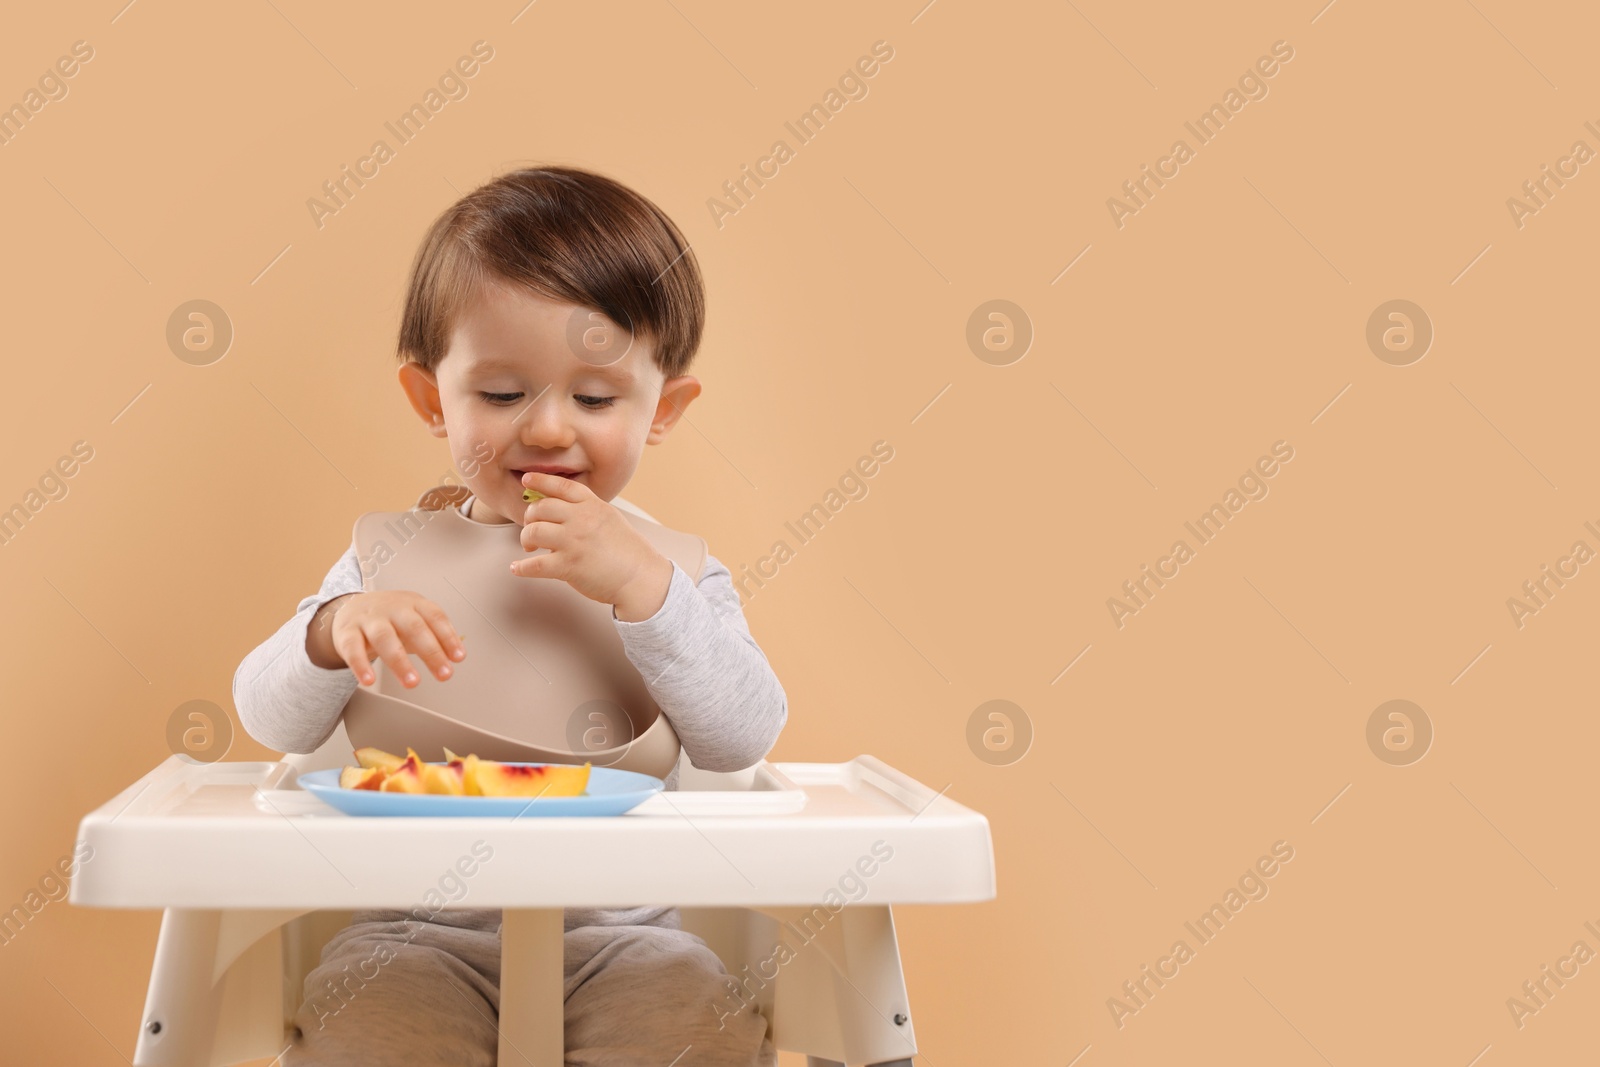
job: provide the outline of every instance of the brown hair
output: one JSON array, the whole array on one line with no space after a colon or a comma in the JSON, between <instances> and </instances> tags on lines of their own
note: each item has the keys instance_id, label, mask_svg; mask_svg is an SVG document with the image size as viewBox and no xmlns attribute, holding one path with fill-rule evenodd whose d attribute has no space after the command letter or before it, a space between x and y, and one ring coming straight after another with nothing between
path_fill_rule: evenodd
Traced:
<instances>
[{"instance_id":1,"label":"brown hair","mask_svg":"<svg viewBox=\"0 0 1600 1067\"><path fill-rule=\"evenodd\" d=\"M433 372L446 354L455 319L488 282L500 281L524 285L547 298L599 310L617 324L655 342L654 359L668 380L685 372L699 345L704 319L704 289L696 258L678 228L654 203L615 180L577 167L549 166L510 172L468 193L439 216L431 226L414 258L400 326L397 355Z\"/></svg>"}]
</instances>

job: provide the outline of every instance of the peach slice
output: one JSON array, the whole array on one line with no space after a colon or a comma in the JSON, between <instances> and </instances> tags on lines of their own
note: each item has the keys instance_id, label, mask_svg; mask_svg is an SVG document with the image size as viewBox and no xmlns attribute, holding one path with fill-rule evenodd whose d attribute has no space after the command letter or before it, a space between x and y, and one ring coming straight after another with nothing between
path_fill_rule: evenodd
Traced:
<instances>
[{"instance_id":1,"label":"peach slice","mask_svg":"<svg viewBox=\"0 0 1600 1067\"><path fill-rule=\"evenodd\" d=\"M422 770L423 764L414 751L408 748L408 756L398 768L388 774L379 787L380 791L420 794L428 792Z\"/></svg>"},{"instance_id":2,"label":"peach slice","mask_svg":"<svg viewBox=\"0 0 1600 1067\"><path fill-rule=\"evenodd\" d=\"M533 765L509 764L481 759L474 754L461 756L445 747L446 762L438 764L424 762L410 746L404 758L369 746L354 751L360 766L343 768L339 781L342 788L418 794L528 798L578 796L585 793L592 765L575 766L555 764Z\"/></svg>"},{"instance_id":3,"label":"peach slice","mask_svg":"<svg viewBox=\"0 0 1600 1067\"><path fill-rule=\"evenodd\" d=\"M423 781L427 793L461 796L465 794L464 771L458 760L445 765L426 763L420 765Z\"/></svg>"},{"instance_id":4,"label":"peach slice","mask_svg":"<svg viewBox=\"0 0 1600 1067\"><path fill-rule=\"evenodd\" d=\"M445 753L450 759L450 766L461 775L461 784L468 797L482 797L483 791L478 785L478 764L483 762L473 755L458 755L445 748Z\"/></svg>"},{"instance_id":5,"label":"peach slice","mask_svg":"<svg viewBox=\"0 0 1600 1067\"><path fill-rule=\"evenodd\" d=\"M373 747L364 747L354 751L354 755L361 768L378 768L391 773L396 770L405 762L404 758Z\"/></svg>"},{"instance_id":6,"label":"peach slice","mask_svg":"<svg viewBox=\"0 0 1600 1067\"><path fill-rule=\"evenodd\" d=\"M590 771L590 763L579 766L557 765L509 765L493 761L475 760L470 781L479 789L478 795L493 797L566 797L582 795L586 787Z\"/></svg>"},{"instance_id":7,"label":"peach slice","mask_svg":"<svg viewBox=\"0 0 1600 1067\"><path fill-rule=\"evenodd\" d=\"M471 770L479 761L475 754L470 754L464 757L454 752L446 746L443 750L446 760L445 766L454 772L459 779L462 787L455 795L466 795L477 796L482 794L477 791L476 772Z\"/></svg>"},{"instance_id":8,"label":"peach slice","mask_svg":"<svg viewBox=\"0 0 1600 1067\"><path fill-rule=\"evenodd\" d=\"M345 766L341 772L339 784L344 789L363 789L377 791L388 774L383 769L374 767L355 767Z\"/></svg>"}]
</instances>

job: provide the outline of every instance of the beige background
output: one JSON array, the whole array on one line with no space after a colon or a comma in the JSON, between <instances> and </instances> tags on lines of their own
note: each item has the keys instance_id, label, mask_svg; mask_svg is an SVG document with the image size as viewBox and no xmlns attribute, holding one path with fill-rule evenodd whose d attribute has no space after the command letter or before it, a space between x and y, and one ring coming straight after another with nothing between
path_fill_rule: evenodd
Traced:
<instances>
[{"instance_id":1,"label":"beige background","mask_svg":"<svg viewBox=\"0 0 1600 1067\"><path fill-rule=\"evenodd\" d=\"M295 0L233 6L112 3L10 13L0 43L0 101L19 99L79 39L95 56L0 154L7 390L0 504L8 508L81 439L95 455L0 554L8 771L0 788L0 901L9 909L72 844L79 818L167 757L166 721L187 700L230 704L232 671L321 581L361 512L405 506L449 461L405 405L391 362L403 278L423 228L461 192L526 162L569 162L609 172L659 202L693 241L710 289L700 398L625 493L668 523L700 532L733 569L753 563L880 438L895 457L745 608L792 701L773 760L840 760L871 752L991 819L999 877L997 901L896 912L924 1062L1127 1065L1163 1062L1545 1064L1593 1048L1600 966L1588 965L1519 1030L1505 1002L1600 923L1592 640L1600 583L1587 566L1519 630L1505 603L1600 520L1593 451L1593 164L1518 228L1505 202L1600 122L1590 43L1600 25L1585 5L1512 3L1140 5L824 4L765 13L733 3L415 5L350 12ZM0 951L0 1015L8 1062L114 1064L131 1055L160 915L83 909L57 902ZM317 230L304 204L480 38L495 57L339 214ZM1119 1030L1106 1004L1279 839L1296 851L1255 901ZM1121 630L1105 605L1279 439L1295 458ZM720 230L706 205L880 39L895 57ZM1159 157L1279 39L1295 57L1121 229L1105 202ZM163 339L172 310L196 297L217 302L237 329L230 352L209 367L181 363ZM1421 305L1437 333L1424 359L1393 367L1367 348L1368 316L1394 298ZM1396 767L1367 747L1368 717L1391 698L1419 704L1436 732L1424 759ZM1020 305L1036 333L1023 359L995 367L967 347L967 319L992 298ZM1016 702L1035 732L1024 758L995 767L968 748L968 718L992 698ZM271 758L241 731L229 758Z\"/></svg>"}]
</instances>

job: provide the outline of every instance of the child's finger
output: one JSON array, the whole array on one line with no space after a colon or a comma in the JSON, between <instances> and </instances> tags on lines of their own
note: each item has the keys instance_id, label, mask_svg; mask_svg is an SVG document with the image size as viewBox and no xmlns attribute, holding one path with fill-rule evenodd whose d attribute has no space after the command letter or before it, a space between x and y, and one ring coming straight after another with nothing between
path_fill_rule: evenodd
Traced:
<instances>
[{"instance_id":1,"label":"child's finger","mask_svg":"<svg viewBox=\"0 0 1600 1067\"><path fill-rule=\"evenodd\" d=\"M526 504L524 514L526 518L530 513L537 514L538 518L553 521L562 521L571 516L578 505L573 502L563 498L554 496L547 496L542 499Z\"/></svg>"},{"instance_id":2,"label":"child's finger","mask_svg":"<svg viewBox=\"0 0 1600 1067\"><path fill-rule=\"evenodd\" d=\"M443 609L431 601L422 600L417 603L416 610L431 627L440 644L451 658L458 661L464 658L465 652L463 643Z\"/></svg>"},{"instance_id":3,"label":"child's finger","mask_svg":"<svg viewBox=\"0 0 1600 1067\"><path fill-rule=\"evenodd\" d=\"M573 501L581 499L586 487L579 482L557 475L530 471L523 474L521 481L524 488L536 490L545 497Z\"/></svg>"},{"instance_id":4,"label":"child's finger","mask_svg":"<svg viewBox=\"0 0 1600 1067\"><path fill-rule=\"evenodd\" d=\"M381 618L364 624L363 631L368 642L376 651L379 657L402 682L408 688L417 684L419 680L411 664L409 656L393 626L387 618Z\"/></svg>"},{"instance_id":5,"label":"child's finger","mask_svg":"<svg viewBox=\"0 0 1600 1067\"><path fill-rule=\"evenodd\" d=\"M540 549L554 550L563 546L569 539L566 528L556 522L546 520L542 516L539 520L523 525L519 535L521 546L531 553Z\"/></svg>"},{"instance_id":6,"label":"child's finger","mask_svg":"<svg viewBox=\"0 0 1600 1067\"><path fill-rule=\"evenodd\" d=\"M333 639L333 646L338 655L343 659L355 675L361 685L371 685L376 681L370 665L373 657L360 630L349 629L336 632Z\"/></svg>"},{"instance_id":7,"label":"child's finger","mask_svg":"<svg viewBox=\"0 0 1600 1067\"><path fill-rule=\"evenodd\" d=\"M444 679L450 677L451 669L446 655L429 624L420 614L413 612L399 617L395 622L407 650L421 658L437 678Z\"/></svg>"}]
</instances>

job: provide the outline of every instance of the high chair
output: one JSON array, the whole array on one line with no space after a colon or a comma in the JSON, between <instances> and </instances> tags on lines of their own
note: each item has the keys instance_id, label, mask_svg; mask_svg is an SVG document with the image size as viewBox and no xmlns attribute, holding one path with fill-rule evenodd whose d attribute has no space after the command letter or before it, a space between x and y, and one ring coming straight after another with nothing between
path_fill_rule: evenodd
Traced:
<instances>
[{"instance_id":1,"label":"high chair","mask_svg":"<svg viewBox=\"0 0 1600 1067\"><path fill-rule=\"evenodd\" d=\"M352 762L343 722L316 752L275 761L200 763L176 754L81 821L78 840L94 848L71 884L69 901L82 906L164 909L134 1060L135 1067L217 1067L281 1055L321 947L363 907L412 909L478 838L493 843L494 859L478 868L456 906L503 908L499 1059L500 1067L558 1067L562 1064L563 906L679 905L683 928L704 939L766 1020L776 1048L806 1054L811 1067L910 1065L917 1050L891 905L984 901L996 896L992 847L987 819L866 754L844 763L767 763L729 774L704 772L681 758L679 791L657 794L627 815L609 818L356 818L337 812L297 786L297 774ZM794 955L774 961L780 935Z\"/></svg>"},{"instance_id":2,"label":"high chair","mask_svg":"<svg viewBox=\"0 0 1600 1067\"><path fill-rule=\"evenodd\" d=\"M730 773L703 772L681 753L678 787L614 818L354 818L332 809L298 786L298 774L350 764L353 750L342 720L318 750L269 762L201 762L176 754L81 821L78 839L95 850L71 882L69 902L85 906L164 909L134 1060L135 1067L219 1067L280 1055L323 947L362 908L412 909L477 838L493 842L496 858L478 868L456 906L503 908L499 1067L562 1067L564 906L677 905L684 929L704 939L742 990L726 1007L760 1011L776 1048L806 1054L810 1067L910 1067L917 1049L893 920L892 904L985 901L996 896L991 838L986 818L865 754L845 763L767 763ZM618 496L617 506L653 522L647 513ZM780 937L794 954L774 960Z\"/></svg>"}]
</instances>

